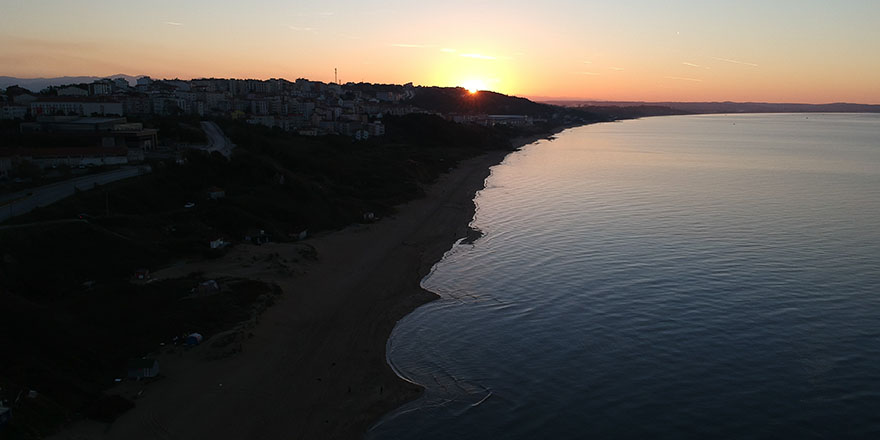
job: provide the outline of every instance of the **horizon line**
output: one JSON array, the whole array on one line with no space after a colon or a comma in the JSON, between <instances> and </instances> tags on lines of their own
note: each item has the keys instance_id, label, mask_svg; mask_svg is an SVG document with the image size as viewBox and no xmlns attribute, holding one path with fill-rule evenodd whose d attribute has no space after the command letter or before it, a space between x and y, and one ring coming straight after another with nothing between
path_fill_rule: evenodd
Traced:
<instances>
[{"instance_id":1,"label":"horizon line","mask_svg":"<svg viewBox=\"0 0 880 440\"><path fill-rule=\"evenodd\" d=\"M869 103L842 101L808 102L784 101L758 101L754 100L738 101L727 99L720 99L696 101L661 100L615 99L603 99L562 96L557 97L525 94L507 94L490 90L481 90L510 96L525 98L535 102L550 101L571 101L618 103L660 104L667 103L727 103L750 104L777 104L800 105L824 105L841 104L875 106L880 106L880 103ZM281 76L271 76L266 78L248 77L194 76L188 79L179 77L169 78L160 78L145 74L132 75L125 73L116 73L109 75L82 75L70 74L59 76L22 77L6 75L0 75L0 77L11 78L22 80L46 80L83 77L100 79L118 77L140 78L145 77L160 81L171 80L189 81L203 79L217 79L254 80L265 81L275 79L296 82ZM338 85L349 84L361 84L404 85L408 83L402 84L380 82L359 82L349 81ZM428 85L418 84L408 81L416 87L462 88L462 85L452 86ZM319 82L327 84L336 84L331 81L314 80L303 77L298 77L295 79L303 79L313 82Z\"/></svg>"}]
</instances>

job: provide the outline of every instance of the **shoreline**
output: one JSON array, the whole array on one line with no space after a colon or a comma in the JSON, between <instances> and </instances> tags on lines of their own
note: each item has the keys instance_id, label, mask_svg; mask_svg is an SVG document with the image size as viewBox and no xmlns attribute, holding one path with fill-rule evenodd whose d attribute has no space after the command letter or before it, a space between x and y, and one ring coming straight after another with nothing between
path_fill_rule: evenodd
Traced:
<instances>
[{"instance_id":1,"label":"shoreline","mask_svg":"<svg viewBox=\"0 0 880 440\"><path fill-rule=\"evenodd\" d=\"M317 249L318 262L296 262L303 245L291 243L236 247L219 261L207 261L169 268L153 274L158 278L172 278L199 270L207 276L239 276L278 284L284 293L259 319L260 323L251 330L241 352L227 358L207 361L198 356L199 349L183 354L159 355L165 378L144 388L134 407L111 424L82 420L53 437L58 439L139 438L361 438L369 428L395 409L421 396L424 388L398 376L386 359L386 343L398 321L421 305L440 297L420 287L421 281L457 240L466 236L475 212L474 195L483 188L491 168L520 148L571 127L561 127L550 132L511 140L513 149L492 151L464 161L427 188L425 197L400 206L397 214L370 225L354 225L340 231L319 235L305 242Z\"/></svg>"}]
</instances>

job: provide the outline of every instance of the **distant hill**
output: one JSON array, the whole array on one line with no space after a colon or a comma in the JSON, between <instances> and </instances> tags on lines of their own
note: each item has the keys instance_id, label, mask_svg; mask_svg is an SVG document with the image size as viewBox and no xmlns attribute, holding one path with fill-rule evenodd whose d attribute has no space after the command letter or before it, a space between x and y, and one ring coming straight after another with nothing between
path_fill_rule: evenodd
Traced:
<instances>
[{"instance_id":1,"label":"distant hill","mask_svg":"<svg viewBox=\"0 0 880 440\"><path fill-rule=\"evenodd\" d=\"M643 106L645 105L666 107L690 113L769 113L792 112L855 112L880 113L880 105L845 103L813 104L787 103L739 102L645 102L621 101L588 101L566 100L546 100L545 103L570 107L591 107L595 106L606 107L612 106L621 107Z\"/></svg>"},{"instance_id":2,"label":"distant hill","mask_svg":"<svg viewBox=\"0 0 880 440\"><path fill-rule=\"evenodd\" d=\"M461 87L416 87L415 96L407 103L423 109L445 113L498 114L515 114L537 116L549 115L559 110L548 104L537 103L527 99L488 91L481 91L473 94Z\"/></svg>"},{"instance_id":3,"label":"distant hill","mask_svg":"<svg viewBox=\"0 0 880 440\"><path fill-rule=\"evenodd\" d=\"M0 76L0 89L4 89L12 85L16 85L34 92L38 92L50 86L55 86L71 84L90 83L96 80L107 78L124 78L132 85L136 84L136 79L142 76L134 76L122 74L116 74L116 75L100 77L94 76L69 76L50 78L20 78L5 76Z\"/></svg>"},{"instance_id":4,"label":"distant hill","mask_svg":"<svg viewBox=\"0 0 880 440\"><path fill-rule=\"evenodd\" d=\"M511 115L525 115L548 120L563 121L568 124L579 122L585 123L637 118L648 116L671 115L690 113L689 111L654 105L637 104L623 106L601 105L581 105L575 106L536 102L526 98L511 96L489 91L483 91L472 93L462 87L416 87L414 98L406 102L422 109L444 113Z\"/></svg>"}]
</instances>

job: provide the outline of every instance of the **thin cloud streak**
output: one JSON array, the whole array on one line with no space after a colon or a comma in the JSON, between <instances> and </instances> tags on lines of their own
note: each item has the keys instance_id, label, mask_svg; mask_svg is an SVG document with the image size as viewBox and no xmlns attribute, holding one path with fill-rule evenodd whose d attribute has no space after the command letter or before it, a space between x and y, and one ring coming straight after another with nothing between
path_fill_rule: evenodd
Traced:
<instances>
[{"instance_id":1,"label":"thin cloud streak","mask_svg":"<svg viewBox=\"0 0 880 440\"><path fill-rule=\"evenodd\" d=\"M716 57L712 57L712 59L729 63L744 65L754 67L758 67L758 64L757 64L730 59Z\"/></svg>"},{"instance_id":2,"label":"thin cloud streak","mask_svg":"<svg viewBox=\"0 0 880 440\"><path fill-rule=\"evenodd\" d=\"M469 53L471 54L462 54L459 56L470 58L486 60L497 60L497 58L496 57L479 54L473 53Z\"/></svg>"},{"instance_id":3,"label":"thin cloud streak","mask_svg":"<svg viewBox=\"0 0 880 440\"><path fill-rule=\"evenodd\" d=\"M183 23L168 21L166 21L162 23L168 25L173 26L183 26Z\"/></svg>"},{"instance_id":4,"label":"thin cloud streak","mask_svg":"<svg viewBox=\"0 0 880 440\"><path fill-rule=\"evenodd\" d=\"M667 79L684 81L697 82L703 82L703 80L694 78L680 77L670 76L666 76L663 78Z\"/></svg>"},{"instance_id":5,"label":"thin cloud streak","mask_svg":"<svg viewBox=\"0 0 880 440\"><path fill-rule=\"evenodd\" d=\"M396 43L395 44L391 44L392 47L409 48L430 48L435 46L429 45L418 44Z\"/></svg>"}]
</instances>

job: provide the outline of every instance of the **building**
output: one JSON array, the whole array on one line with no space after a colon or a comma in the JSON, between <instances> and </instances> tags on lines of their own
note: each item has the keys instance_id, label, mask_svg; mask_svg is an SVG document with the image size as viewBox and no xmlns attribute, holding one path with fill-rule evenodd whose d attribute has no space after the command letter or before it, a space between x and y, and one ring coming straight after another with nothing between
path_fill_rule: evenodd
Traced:
<instances>
[{"instance_id":1,"label":"building","mask_svg":"<svg viewBox=\"0 0 880 440\"><path fill-rule=\"evenodd\" d=\"M190 333L184 340L184 344L188 346L194 346L199 344L203 341L203 337L204 336L199 333Z\"/></svg>"},{"instance_id":2,"label":"building","mask_svg":"<svg viewBox=\"0 0 880 440\"><path fill-rule=\"evenodd\" d=\"M145 129L141 123L129 123L126 118L114 117L87 117L65 116L39 116L35 122L20 123L20 130L24 133L47 133L85 138L94 138L93 145L111 148L134 148L149 151L155 149L158 144L158 129Z\"/></svg>"},{"instance_id":3,"label":"building","mask_svg":"<svg viewBox=\"0 0 880 440\"><path fill-rule=\"evenodd\" d=\"M112 81L113 86L117 89L126 91L131 89L131 86L128 81L124 78L120 77L121 78L117 78Z\"/></svg>"},{"instance_id":4,"label":"building","mask_svg":"<svg viewBox=\"0 0 880 440\"><path fill-rule=\"evenodd\" d=\"M532 121L530 117L525 115L488 115L488 122L490 126L501 125L516 126L520 126L531 125Z\"/></svg>"},{"instance_id":5,"label":"building","mask_svg":"<svg viewBox=\"0 0 880 440\"><path fill-rule=\"evenodd\" d=\"M216 294L220 292L220 287L216 280L208 280L203 282L199 283L197 290L199 296L204 296Z\"/></svg>"},{"instance_id":6,"label":"building","mask_svg":"<svg viewBox=\"0 0 880 440\"><path fill-rule=\"evenodd\" d=\"M86 148L64 147L54 148L0 148L0 168L11 168L16 163L23 161L31 162L42 169L55 168L59 166L67 166L72 168L81 167L124 165L129 163L129 150L121 148L90 147ZM8 174L8 171L0 171L0 174Z\"/></svg>"},{"instance_id":7,"label":"building","mask_svg":"<svg viewBox=\"0 0 880 440\"><path fill-rule=\"evenodd\" d=\"M112 91L112 86L110 80L100 80L88 85L89 93L91 95L109 95Z\"/></svg>"},{"instance_id":8,"label":"building","mask_svg":"<svg viewBox=\"0 0 880 440\"><path fill-rule=\"evenodd\" d=\"M251 229L245 234L244 240L253 244L258 245L269 243L270 239L269 235L264 230L260 229Z\"/></svg>"},{"instance_id":9,"label":"building","mask_svg":"<svg viewBox=\"0 0 880 440\"><path fill-rule=\"evenodd\" d=\"M31 114L36 116L43 115L71 115L88 116L97 115L104 116L113 115L120 116L124 115L124 107L122 103L111 98L91 97L68 97L61 96L57 97L50 97L40 98L30 104L30 108Z\"/></svg>"},{"instance_id":10,"label":"building","mask_svg":"<svg viewBox=\"0 0 880 440\"><path fill-rule=\"evenodd\" d=\"M151 114L152 110L152 104L150 98L144 94L129 94L122 98L123 108L126 115L131 115L142 116Z\"/></svg>"},{"instance_id":11,"label":"building","mask_svg":"<svg viewBox=\"0 0 880 440\"><path fill-rule=\"evenodd\" d=\"M156 359L148 358L143 358L130 361L127 370L127 377L133 379L137 380L155 377L159 375L159 363Z\"/></svg>"},{"instance_id":12,"label":"building","mask_svg":"<svg viewBox=\"0 0 880 440\"><path fill-rule=\"evenodd\" d=\"M212 187L207 190L207 194L210 199L214 200L218 200L225 197L225 192L226 191L221 188L217 187Z\"/></svg>"},{"instance_id":13,"label":"building","mask_svg":"<svg viewBox=\"0 0 880 440\"><path fill-rule=\"evenodd\" d=\"M368 131L371 136L383 136L385 133L385 125L380 122L374 122L366 125Z\"/></svg>"},{"instance_id":14,"label":"building","mask_svg":"<svg viewBox=\"0 0 880 440\"><path fill-rule=\"evenodd\" d=\"M0 107L0 120L7 120L22 119L26 116L28 111L28 107L22 106L11 105L9 106L4 106Z\"/></svg>"},{"instance_id":15,"label":"building","mask_svg":"<svg viewBox=\"0 0 880 440\"><path fill-rule=\"evenodd\" d=\"M27 93L25 94L21 94L13 96L11 94L10 97L12 102L17 105L28 106L33 102L34 102L40 98L38 96L31 94Z\"/></svg>"},{"instance_id":16,"label":"building","mask_svg":"<svg viewBox=\"0 0 880 440\"><path fill-rule=\"evenodd\" d=\"M134 278L138 280L145 280L150 279L150 273L149 269L143 268L141 268L134 271Z\"/></svg>"},{"instance_id":17,"label":"building","mask_svg":"<svg viewBox=\"0 0 880 440\"><path fill-rule=\"evenodd\" d=\"M78 86L67 86L57 90L57 96L88 96L90 92L86 89L82 88Z\"/></svg>"}]
</instances>

